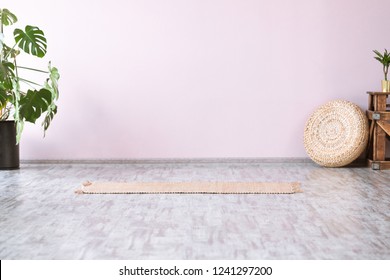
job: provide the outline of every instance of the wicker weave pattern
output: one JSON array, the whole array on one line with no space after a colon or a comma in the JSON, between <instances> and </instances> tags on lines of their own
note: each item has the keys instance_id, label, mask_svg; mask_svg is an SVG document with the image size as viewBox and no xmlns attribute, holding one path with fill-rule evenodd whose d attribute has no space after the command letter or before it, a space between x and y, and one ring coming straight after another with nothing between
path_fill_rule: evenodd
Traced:
<instances>
[{"instance_id":1,"label":"wicker weave pattern","mask_svg":"<svg viewBox=\"0 0 390 280\"><path fill-rule=\"evenodd\" d=\"M356 105L348 101L340 100L334 100L318 108L310 117L306 124L304 134L304 145L308 155L312 160L320 165L328 167L339 167L344 166L352 162L360 156L365 149L368 141L368 122L367 118L361 109Z\"/></svg>"}]
</instances>

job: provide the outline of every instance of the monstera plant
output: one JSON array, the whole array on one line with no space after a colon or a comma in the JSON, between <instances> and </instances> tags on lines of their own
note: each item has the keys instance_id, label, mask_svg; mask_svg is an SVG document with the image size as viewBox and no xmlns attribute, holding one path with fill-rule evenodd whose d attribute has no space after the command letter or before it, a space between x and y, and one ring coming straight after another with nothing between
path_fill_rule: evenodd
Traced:
<instances>
[{"instance_id":1,"label":"monstera plant","mask_svg":"<svg viewBox=\"0 0 390 280\"><path fill-rule=\"evenodd\" d=\"M57 68L53 67L49 61L47 70L36 69L32 67L22 64L21 60L25 54L31 55L38 58L43 58L47 51L47 42L43 31L37 27L28 25L23 29L15 28L10 38L6 38L4 34L4 29L9 27L17 22L17 17L7 9L0 9L0 122L9 119L13 119L16 129L16 142L19 143L24 124L26 122L35 123L40 117L43 121L42 124L44 133L46 132L54 116L57 112L57 107L55 103L59 97L58 84L59 74ZM32 81L38 77L43 74L42 81ZM40 75L33 74L34 79L29 78L28 74L34 72Z\"/></svg>"}]
</instances>

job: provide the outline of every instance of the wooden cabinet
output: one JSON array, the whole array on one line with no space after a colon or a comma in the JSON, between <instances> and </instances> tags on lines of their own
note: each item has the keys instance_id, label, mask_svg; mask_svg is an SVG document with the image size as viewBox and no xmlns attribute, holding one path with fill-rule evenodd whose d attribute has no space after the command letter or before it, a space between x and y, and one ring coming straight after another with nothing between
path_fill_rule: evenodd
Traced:
<instances>
[{"instance_id":1,"label":"wooden cabinet","mask_svg":"<svg viewBox=\"0 0 390 280\"><path fill-rule=\"evenodd\" d=\"M390 133L390 111L387 110L390 106L387 102L388 102L388 96L390 93L382 92L367 92L369 96L368 101L368 109L366 113L369 120L369 132L368 155L368 163L371 168L375 170L390 169L390 160L386 160L386 146Z\"/></svg>"}]
</instances>

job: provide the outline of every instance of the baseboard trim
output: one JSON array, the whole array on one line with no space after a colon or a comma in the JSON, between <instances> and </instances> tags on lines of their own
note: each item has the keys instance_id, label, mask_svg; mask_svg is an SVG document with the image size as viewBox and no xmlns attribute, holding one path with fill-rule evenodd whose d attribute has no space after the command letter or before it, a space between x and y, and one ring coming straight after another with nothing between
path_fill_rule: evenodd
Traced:
<instances>
[{"instance_id":1,"label":"baseboard trim","mask_svg":"<svg viewBox=\"0 0 390 280\"><path fill-rule=\"evenodd\" d=\"M21 160L21 164L193 164L216 163L220 164L225 163L229 164L232 163L254 164L259 163L314 163L310 158L290 157L288 158L166 158L162 159L158 158L134 159L80 159L75 160L71 159L57 159L59 160L46 159Z\"/></svg>"}]
</instances>

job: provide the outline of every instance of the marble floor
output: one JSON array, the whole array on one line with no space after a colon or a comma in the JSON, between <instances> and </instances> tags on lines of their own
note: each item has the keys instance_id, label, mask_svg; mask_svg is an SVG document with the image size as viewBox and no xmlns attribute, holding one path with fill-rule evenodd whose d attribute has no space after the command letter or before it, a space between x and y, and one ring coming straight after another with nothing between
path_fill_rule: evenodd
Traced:
<instances>
[{"instance_id":1,"label":"marble floor","mask_svg":"<svg viewBox=\"0 0 390 280\"><path fill-rule=\"evenodd\" d=\"M322 168L306 160L285 162L231 161L133 162L72 162L22 163L20 170L0 171L0 259L218 259L390 259L390 171L374 171L368 168ZM255 181L300 181L304 192L291 195L133 195L76 195L74 191L85 180L98 181L188 181L192 180Z\"/></svg>"}]
</instances>

